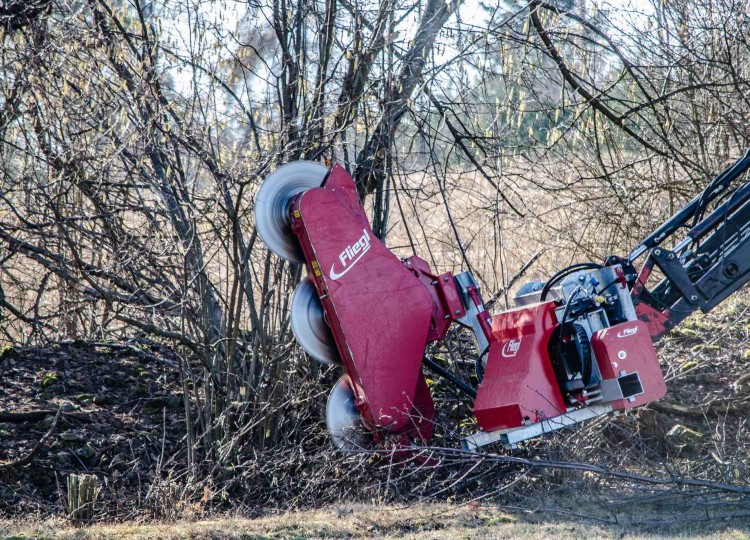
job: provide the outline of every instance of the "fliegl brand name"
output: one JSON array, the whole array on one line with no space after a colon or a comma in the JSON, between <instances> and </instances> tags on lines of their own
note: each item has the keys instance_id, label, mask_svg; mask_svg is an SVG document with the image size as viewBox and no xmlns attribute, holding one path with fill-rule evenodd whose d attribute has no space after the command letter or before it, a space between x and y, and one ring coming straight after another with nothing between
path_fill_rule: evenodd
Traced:
<instances>
[{"instance_id":1,"label":"fliegl brand name","mask_svg":"<svg viewBox=\"0 0 750 540\"><path fill-rule=\"evenodd\" d=\"M522 338L512 339L505 343L501 351L502 356L508 358L516 356L521 346Z\"/></svg>"},{"instance_id":2,"label":"fliegl brand name","mask_svg":"<svg viewBox=\"0 0 750 540\"><path fill-rule=\"evenodd\" d=\"M337 280L348 272L369 250L371 246L369 234L366 229L363 229L363 235L355 242L347 246L338 256L341 266L340 272L335 270L336 262L331 267L329 276L333 280Z\"/></svg>"},{"instance_id":3,"label":"fliegl brand name","mask_svg":"<svg viewBox=\"0 0 750 540\"><path fill-rule=\"evenodd\" d=\"M623 338L634 335L637 333L638 328L636 325L635 327L629 328L624 329L618 332L617 337L619 338Z\"/></svg>"}]
</instances>

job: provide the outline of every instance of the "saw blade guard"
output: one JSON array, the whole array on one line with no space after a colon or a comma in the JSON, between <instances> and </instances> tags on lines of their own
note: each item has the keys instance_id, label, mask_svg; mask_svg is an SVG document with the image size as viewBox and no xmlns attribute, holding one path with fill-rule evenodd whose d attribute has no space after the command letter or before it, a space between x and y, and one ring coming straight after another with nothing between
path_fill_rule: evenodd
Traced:
<instances>
[{"instance_id":1,"label":"saw blade guard","mask_svg":"<svg viewBox=\"0 0 750 540\"><path fill-rule=\"evenodd\" d=\"M425 286L408 267L373 234L359 200L353 179L341 166L335 165L322 187L306 191L291 201L292 228L299 240L308 268L308 275L313 280L356 398L355 403L366 425L395 434L411 429L411 413L420 376L422 360L433 317L433 299Z\"/></svg>"},{"instance_id":2,"label":"saw blade guard","mask_svg":"<svg viewBox=\"0 0 750 540\"><path fill-rule=\"evenodd\" d=\"M341 364L341 359L332 332L325 320L324 311L313 282L308 278L300 282L294 292L291 304L291 323L292 331L299 345L315 360L324 364Z\"/></svg>"},{"instance_id":3,"label":"saw blade guard","mask_svg":"<svg viewBox=\"0 0 750 540\"><path fill-rule=\"evenodd\" d=\"M328 169L322 164L310 161L297 161L283 165L265 178L256 196L254 211L257 231L263 241L272 252L289 261L299 263L304 261L304 257L298 241L291 228L289 213L289 201L296 195L309 189L320 186L328 173Z\"/></svg>"}]
</instances>

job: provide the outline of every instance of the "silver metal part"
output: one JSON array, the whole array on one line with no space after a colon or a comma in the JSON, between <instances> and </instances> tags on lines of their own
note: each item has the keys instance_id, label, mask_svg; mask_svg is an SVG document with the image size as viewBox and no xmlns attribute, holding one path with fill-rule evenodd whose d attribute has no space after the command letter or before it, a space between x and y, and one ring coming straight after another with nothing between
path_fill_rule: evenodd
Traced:
<instances>
[{"instance_id":1,"label":"silver metal part","mask_svg":"<svg viewBox=\"0 0 750 540\"><path fill-rule=\"evenodd\" d=\"M325 321L323 308L314 285L309 278L300 282L294 292L291 303L291 323L292 331L298 343L313 359L324 364L341 364L341 359L331 330Z\"/></svg>"},{"instance_id":2,"label":"silver metal part","mask_svg":"<svg viewBox=\"0 0 750 540\"><path fill-rule=\"evenodd\" d=\"M593 418L607 414L613 410L609 404L597 404L587 407L579 408L552 418L526 426L489 432L479 432L462 440L462 445L465 450L475 450L492 443L499 442L507 448L513 448L520 442L554 431L586 421Z\"/></svg>"},{"instance_id":3,"label":"silver metal part","mask_svg":"<svg viewBox=\"0 0 750 540\"><path fill-rule=\"evenodd\" d=\"M289 201L294 195L315 187L320 187L328 171L326 167L320 163L309 161L296 161L281 166L265 178L256 196L254 212L257 230L261 238L271 251L292 262L303 262L304 258L297 239L291 229L289 221Z\"/></svg>"},{"instance_id":4,"label":"silver metal part","mask_svg":"<svg viewBox=\"0 0 750 540\"><path fill-rule=\"evenodd\" d=\"M519 289L514 298L514 301L517 307L529 305L537 303L541 301L541 294L545 284L543 282L536 280L538 281L527 282ZM558 285L550 289L545 300L551 300L561 298L562 294Z\"/></svg>"},{"instance_id":5,"label":"silver metal part","mask_svg":"<svg viewBox=\"0 0 750 540\"><path fill-rule=\"evenodd\" d=\"M477 318L479 310L470 296L467 289L472 286L476 286L477 290L477 294L479 294L479 286L474 279L471 273L467 271L453 276L465 311L464 316L455 320L461 325L471 328L474 334L477 343L477 347L480 354L486 350L489 344L485 335Z\"/></svg>"},{"instance_id":6,"label":"silver metal part","mask_svg":"<svg viewBox=\"0 0 750 540\"><path fill-rule=\"evenodd\" d=\"M628 288L623 289L619 282L618 269L622 270L619 264L594 270L589 270L576 272L562 282L562 292L565 302L569 302L574 291L580 287L586 290L584 294L596 295L600 293L607 297L612 297L616 305L616 317L629 321L636 320L637 317ZM591 281L592 276L599 284L595 291ZM581 298L579 293L575 298ZM593 331L600 329L596 327ZM607 321L606 326L610 326Z\"/></svg>"},{"instance_id":7,"label":"silver metal part","mask_svg":"<svg viewBox=\"0 0 750 540\"><path fill-rule=\"evenodd\" d=\"M695 241L689 236L688 236L677 244L672 250L675 253L679 253L684 249L690 245L690 244Z\"/></svg>"},{"instance_id":8,"label":"silver metal part","mask_svg":"<svg viewBox=\"0 0 750 540\"><path fill-rule=\"evenodd\" d=\"M625 399L634 400L635 397L644 393L643 386L638 372L628 373L624 371L617 378L613 379L607 379L600 382L599 387L603 401L608 402Z\"/></svg>"},{"instance_id":9,"label":"silver metal part","mask_svg":"<svg viewBox=\"0 0 750 540\"><path fill-rule=\"evenodd\" d=\"M582 390L582 394L586 399L586 403L589 404L600 401L603 401L601 389L597 386L590 390L586 389ZM569 398L574 402L575 402L575 399ZM611 401L609 400L603 400L606 401Z\"/></svg>"},{"instance_id":10,"label":"silver metal part","mask_svg":"<svg viewBox=\"0 0 750 540\"><path fill-rule=\"evenodd\" d=\"M634 250L629 256L628 258L630 262L631 262L638 258L639 257L649 249L647 247L643 245L638 245Z\"/></svg>"},{"instance_id":11,"label":"silver metal part","mask_svg":"<svg viewBox=\"0 0 750 540\"><path fill-rule=\"evenodd\" d=\"M329 396L326 408L326 424L334 444L343 454L370 450L373 446L372 434L363 424L360 415L355 406L355 398L347 375L343 375L337 382Z\"/></svg>"},{"instance_id":12,"label":"silver metal part","mask_svg":"<svg viewBox=\"0 0 750 540\"><path fill-rule=\"evenodd\" d=\"M575 322L579 324L585 328L588 336L590 339L597 331L610 326L608 318L604 309L600 308L587 312L575 319ZM558 320L561 320L564 312L564 306L556 308L556 315ZM569 317L567 322L573 322Z\"/></svg>"}]
</instances>

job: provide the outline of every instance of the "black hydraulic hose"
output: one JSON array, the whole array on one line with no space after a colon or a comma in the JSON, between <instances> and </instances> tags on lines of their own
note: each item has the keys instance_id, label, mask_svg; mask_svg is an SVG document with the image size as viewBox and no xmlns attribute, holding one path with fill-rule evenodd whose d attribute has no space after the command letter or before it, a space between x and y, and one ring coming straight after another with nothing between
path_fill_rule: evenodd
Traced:
<instances>
[{"instance_id":1,"label":"black hydraulic hose","mask_svg":"<svg viewBox=\"0 0 750 540\"><path fill-rule=\"evenodd\" d=\"M578 263L567 267L559 271L551 277L543 287L540 297L540 301L544 301L546 299L547 295L556 282L577 270L590 269L599 269L604 268L602 264L588 262L590 263Z\"/></svg>"},{"instance_id":2,"label":"black hydraulic hose","mask_svg":"<svg viewBox=\"0 0 750 540\"><path fill-rule=\"evenodd\" d=\"M452 383L459 389L474 399L477 397L477 390L465 382L460 379L452 373L448 371L426 355L423 359L423 363L431 370Z\"/></svg>"}]
</instances>

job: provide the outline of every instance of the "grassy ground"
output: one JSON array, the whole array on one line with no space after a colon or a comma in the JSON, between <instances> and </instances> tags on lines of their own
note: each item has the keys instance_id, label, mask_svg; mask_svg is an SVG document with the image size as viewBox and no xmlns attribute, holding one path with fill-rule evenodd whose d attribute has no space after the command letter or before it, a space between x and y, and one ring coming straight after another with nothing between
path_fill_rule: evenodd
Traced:
<instances>
[{"instance_id":1,"label":"grassy ground","mask_svg":"<svg viewBox=\"0 0 750 540\"><path fill-rule=\"evenodd\" d=\"M62 521L25 522L17 521L0 521L0 535L6 539L35 539L76 540L103 539L126 540L165 539L223 539L300 538L403 538L436 539L486 538L531 539L553 538L557 540L587 538L665 539L670 538L714 538L729 539L750 538L750 520L744 519L705 522L685 520L677 522L641 521L637 524L584 521L579 517L544 514L511 514L497 509L432 504L408 508L365 506L344 506L334 509L290 513L253 519L230 517L213 520L178 523L97 525L76 528Z\"/></svg>"}]
</instances>

